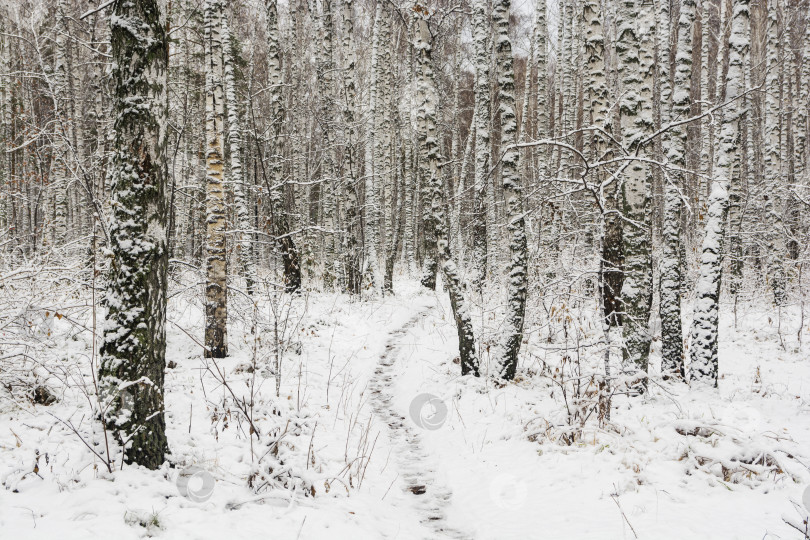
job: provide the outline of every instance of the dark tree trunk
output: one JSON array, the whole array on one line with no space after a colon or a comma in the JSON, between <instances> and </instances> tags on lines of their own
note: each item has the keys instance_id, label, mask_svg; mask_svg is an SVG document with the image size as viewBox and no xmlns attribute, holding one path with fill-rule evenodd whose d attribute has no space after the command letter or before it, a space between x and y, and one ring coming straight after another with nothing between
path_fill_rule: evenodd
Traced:
<instances>
[{"instance_id":1,"label":"dark tree trunk","mask_svg":"<svg viewBox=\"0 0 810 540\"><path fill-rule=\"evenodd\" d=\"M110 229L110 247L112 258L106 301L109 312L101 351L100 388L108 426L124 447L126 461L157 470L163 462L168 448L165 431L164 404L165 331L168 252L166 243L168 174L166 151L167 96L165 82L168 59L168 43L157 0L115 1L111 29L115 112L112 175L113 208Z\"/></svg>"}]
</instances>

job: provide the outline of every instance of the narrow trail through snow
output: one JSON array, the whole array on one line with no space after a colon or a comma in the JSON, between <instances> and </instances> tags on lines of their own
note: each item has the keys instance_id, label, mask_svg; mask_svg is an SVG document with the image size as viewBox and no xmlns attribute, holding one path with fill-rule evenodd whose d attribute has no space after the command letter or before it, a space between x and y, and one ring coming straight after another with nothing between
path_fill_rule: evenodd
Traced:
<instances>
[{"instance_id":1,"label":"narrow trail through snow","mask_svg":"<svg viewBox=\"0 0 810 540\"><path fill-rule=\"evenodd\" d=\"M431 307L424 307L400 328L390 333L384 349L370 383L373 410L387 424L390 439L396 453L396 461L401 475L405 481L405 489L414 496L414 503L422 517L421 523L442 537L464 539L472 536L447 526L445 510L452 495L451 489L439 484L435 477L435 471L430 467L428 455L423 446L419 435L406 419L393 405L394 367L397 359L400 355L403 339L415 325L426 317Z\"/></svg>"}]
</instances>

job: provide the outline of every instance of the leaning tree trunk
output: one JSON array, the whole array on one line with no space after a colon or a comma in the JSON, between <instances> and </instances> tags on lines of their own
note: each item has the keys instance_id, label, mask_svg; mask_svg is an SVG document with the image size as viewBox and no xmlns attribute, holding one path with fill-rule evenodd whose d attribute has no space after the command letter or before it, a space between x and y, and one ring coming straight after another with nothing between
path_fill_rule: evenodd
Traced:
<instances>
[{"instance_id":1,"label":"leaning tree trunk","mask_svg":"<svg viewBox=\"0 0 810 540\"><path fill-rule=\"evenodd\" d=\"M739 143L739 121L743 112L742 102L734 102L722 112L723 118L720 133L718 154L709 202L708 214L700 264L700 274L697 282L694 315L690 333L690 380L716 386L718 382L718 337L719 303L723 258L723 243L729 196L729 182L735 182L733 166ZM726 102L740 97L746 75L743 68L748 49L749 0L734 0L731 37L729 41L729 66L726 78Z\"/></svg>"},{"instance_id":2,"label":"leaning tree trunk","mask_svg":"<svg viewBox=\"0 0 810 540\"><path fill-rule=\"evenodd\" d=\"M625 264L624 282L621 292L623 311L624 363L646 373L651 342L649 319L652 294L652 264L651 260L649 203L650 195L650 170L643 160L632 160L625 170L622 191L622 208L624 220L623 237ZM622 133L626 146L644 159L643 138L651 133L652 121L652 100L654 53L653 41L655 25L653 6L642 0L624 0L617 14L619 34L616 46L623 75L624 92L620 101Z\"/></svg>"},{"instance_id":3,"label":"leaning tree trunk","mask_svg":"<svg viewBox=\"0 0 810 540\"><path fill-rule=\"evenodd\" d=\"M205 357L222 358L227 356L227 314L226 243L225 232L227 227L225 210L223 132L224 106L222 76L222 48L221 35L223 6L219 0L206 0L205 6L206 118L206 294Z\"/></svg>"},{"instance_id":4,"label":"leaning tree trunk","mask_svg":"<svg viewBox=\"0 0 810 540\"><path fill-rule=\"evenodd\" d=\"M132 0L114 3L114 16L110 18L114 93L114 136L111 181L113 201L109 228L112 259L105 301L108 311L101 350L100 397L106 408L105 422L124 447L126 461L156 470L163 463L167 449L164 412L164 392L166 297L168 256L166 231L168 214L166 191L168 180L167 154L168 106L166 83L168 60L168 41L157 0Z\"/></svg>"},{"instance_id":5,"label":"leaning tree trunk","mask_svg":"<svg viewBox=\"0 0 810 540\"><path fill-rule=\"evenodd\" d=\"M499 68L499 99L501 118L501 147L502 151L501 166L504 195L507 205L508 222L507 227L510 234L510 258L508 262L507 303L505 323L502 329L503 340L501 346L498 376L511 381L515 376L523 333L527 287L527 246L521 184L518 173L520 156L517 146L517 123L515 111L515 92L512 48L509 36L509 16L510 0L500 0L494 5L493 16L495 27L495 40L496 62Z\"/></svg>"},{"instance_id":6,"label":"leaning tree trunk","mask_svg":"<svg viewBox=\"0 0 810 540\"><path fill-rule=\"evenodd\" d=\"M417 63L417 97L419 109L417 118L424 141L420 158L424 161L429 172L429 191L430 199L425 202L432 213L433 226L435 233L438 262L450 297L451 305L457 327L462 375L473 374L478 376L479 370L471 318L463 292L463 288L457 267L450 254L446 217L442 197L443 190L442 177L438 172L439 154L436 130L436 87L432 62L432 44L427 20L428 10L417 5L415 9L415 36L414 45Z\"/></svg>"}]
</instances>

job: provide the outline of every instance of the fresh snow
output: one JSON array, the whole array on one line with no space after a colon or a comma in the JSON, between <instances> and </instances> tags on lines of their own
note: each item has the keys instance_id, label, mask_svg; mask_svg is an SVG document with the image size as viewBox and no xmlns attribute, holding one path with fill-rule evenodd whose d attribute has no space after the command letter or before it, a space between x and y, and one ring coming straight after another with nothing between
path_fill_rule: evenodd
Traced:
<instances>
[{"instance_id":1,"label":"fresh snow","mask_svg":"<svg viewBox=\"0 0 810 540\"><path fill-rule=\"evenodd\" d=\"M721 306L719 390L663 381L654 373L646 397L615 396L610 421L603 429L590 420L574 445L564 444L560 435L567 430L565 401L551 374L560 364L559 343L531 323L516 380L502 386L486 378L459 377L456 331L445 293L427 293L414 282L397 280L397 295L358 300L341 294L307 293L279 312L287 316L280 399L290 410L302 410L316 426L296 439L299 469L313 453L316 465L298 472L314 482L315 496L278 489L255 493L246 484L253 467L247 427L235 410L213 422L214 407L220 413L227 391L204 368L199 340L203 332L202 291L176 286L169 303L167 360L178 365L166 371L166 417L171 461L155 472L129 465L111 473L60 419L73 425L98 452L104 444L81 386L91 387L91 342L89 308L59 319L33 311L30 333L42 347L36 351L37 374L56 394L59 402L50 406L28 404L0 389L0 537L33 539L146 538L410 539L414 538L539 539L798 538L782 517L800 522L810 459L810 363L796 339L799 310L783 309L781 324L761 301L738 307L736 330L730 308ZM244 299L234 301L229 331L231 357L219 362L235 392L245 392L255 339L249 333L250 312ZM259 394L268 401L275 393L273 370L269 334L260 345ZM180 493L203 489L206 475L180 477L194 465L215 479L209 500L197 501ZM413 400L426 394L439 399L416 420L409 414ZM602 331L586 328L583 338L596 344ZM67 314L78 300L59 297ZM659 344L655 343L650 365L658 366ZM737 457L753 462L740 469ZM254 438L254 452L266 451Z\"/></svg>"}]
</instances>

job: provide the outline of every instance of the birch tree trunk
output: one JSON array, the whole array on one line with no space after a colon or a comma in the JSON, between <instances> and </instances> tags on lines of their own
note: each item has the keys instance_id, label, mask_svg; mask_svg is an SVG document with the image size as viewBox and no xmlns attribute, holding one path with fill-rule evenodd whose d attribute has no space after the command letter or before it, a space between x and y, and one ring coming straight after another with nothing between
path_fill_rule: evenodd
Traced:
<instances>
[{"instance_id":1,"label":"birch tree trunk","mask_svg":"<svg viewBox=\"0 0 810 540\"><path fill-rule=\"evenodd\" d=\"M415 129L413 129L412 112L416 107L414 92L408 92L405 113L408 119L409 129L406 134L403 143L405 147L405 218L405 257L409 275L416 271L417 229L418 221L416 217L418 176L417 167L418 154ZM413 44L409 44L407 58L407 68L410 81L416 81L415 64L415 53ZM409 26L408 33L412 33Z\"/></svg>"},{"instance_id":2,"label":"birch tree trunk","mask_svg":"<svg viewBox=\"0 0 810 540\"><path fill-rule=\"evenodd\" d=\"M375 142L374 150L375 172L379 209L377 216L378 242L378 252L377 271L379 275L378 288L387 292L393 292L393 265L389 265L389 250L393 247L395 229L391 220L395 205L394 200L395 179L394 168L393 134L392 130L394 117L392 98L392 48L396 48L392 41L391 16L388 8L384 2L380 2L382 8L380 14L377 59L375 67L376 85L376 100L374 108Z\"/></svg>"},{"instance_id":3,"label":"birch tree trunk","mask_svg":"<svg viewBox=\"0 0 810 540\"><path fill-rule=\"evenodd\" d=\"M268 81L271 104L271 129L269 151L271 162L271 175L267 186L271 212L271 233L274 237L281 256L284 274L285 288L288 293L295 293L301 289L301 272L298 250L291 232L288 218L284 206L283 196L285 184L283 169L284 132L283 125L285 113L283 98L283 79L281 69L277 0L266 0Z\"/></svg>"},{"instance_id":4,"label":"birch tree trunk","mask_svg":"<svg viewBox=\"0 0 810 540\"><path fill-rule=\"evenodd\" d=\"M589 158L595 161L602 159L612 127L612 119L608 117L608 93L605 51L605 34L603 26L603 12L597 0L588 0L584 6L583 12L585 28L585 47L587 67L587 79L586 108L590 116L590 120L595 129L591 136L591 149ZM610 326L620 324L621 318L618 300L622 285L622 230L616 206L616 188L610 185L600 188L611 190L608 195L600 191L598 203L601 211L599 234L599 251L601 255L599 276L601 309L605 322ZM603 186L605 174L597 173L599 185Z\"/></svg>"},{"instance_id":5,"label":"birch tree trunk","mask_svg":"<svg viewBox=\"0 0 810 540\"><path fill-rule=\"evenodd\" d=\"M56 40L55 62L52 76L50 83L53 100L56 131L55 138L55 153L52 165L53 173L53 185L55 202L54 213L54 229L52 233L52 241L58 245L64 245L68 238L69 223L68 218L71 177L70 176L70 164L72 160L71 136L73 120L68 110L69 88L69 81L72 76L69 55L66 31L66 27L69 23L67 18L65 0L59 0L57 4L57 14L60 20L60 29L57 33Z\"/></svg>"},{"instance_id":6,"label":"birch tree trunk","mask_svg":"<svg viewBox=\"0 0 810 540\"><path fill-rule=\"evenodd\" d=\"M487 216L485 208L486 187L490 164L490 119L489 68L488 29L488 13L485 0L473 0L473 36L475 55L475 104L473 124L475 131L475 163L473 193L472 226L472 259L474 267L471 280L476 291L481 292L486 275L488 254L487 249Z\"/></svg>"},{"instance_id":7,"label":"birch tree trunk","mask_svg":"<svg viewBox=\"0 0 810 540\"><path fill-rule=\"evenodd\" d=\"M253 255L250 213L246 196L250 186L246 183L242 165L242 134L238 103L236 96L234 69L234 60L231 53L230 32L228 21L223 16L222 36L224 43L224 76L228 115L228 136L230 155L230 168L234 199L237 229L235 237L238 256L245 277L247 293L252 296L258 279L255 261Z\"/></svg>"},{"instance_id":8,"label":"birch tree trunk","mask_svg":"<svg viewBox=\"0 0 810 540\"><path fill-rule=\"evenodd\" d=\"M425 134L422 157L426 163L429 173L430 199L427 204L433 214L438 260L450 298L451 305L457 328L462 375L472 374L478 377L479 369L471 318L467 305L457 267L450 254L445 212L442 200L442 176L438 172L439 153L436 135L435 82L432 64L432 39L427 20L429 14L427 9L417 4L414 9L415 16L414 20L415 26L414 46L417 62L418 79L417 98L419 105L418 119L421 131Z\"/></svg>"},{"instance_id":9,"label":"birch tree trunk","mask_svg":"<svg viewBox=\"0 0 810 540\"><path fill-rule=\"evenodd\" d=\"M683 338L681 323L681 267L680 263L681 221L681 193L687 186L685 170L687 165L688 141L688 125L681 124L671 128L668 139L668 161L675 170L664 173L664 198L663 249L660 270L660 313L662 329L662 372L665 377L674 376L684 377ZM689 117L691 112L691 98L689 83L693 75L692 56L692 36L695 19L695 4L693 0L682 0L677 28L676 62L673 89L670 95L668 120L681 121Z\"/></svg>"},{"instance_id":10,"label":"birch tree trunk","mask_svg":"<svg viewBox=\"0 0 810 540\"><path fill-rule=\"evenodd\" d=\"M738 180L733 176L740 172L732 170L739 143L739 122L742 112L741 101L723 110L717 161L712 186L705 233L702 245L699 278L697 283L694 316L690 333L690 378L692 382L700 382L716 387L718 380L718 336L719 302L723 257L723 243L729 195L729 183ZM726 100L733 100L741 95L746 75L743 71L744 60L749 48L748 32L749 22L749 0L735 0L733 5L731 35L728 45L729 55L729 69L726 78Z\"/></svg>"},{"instance_id":11,"label":"birch tree trunk","mask_svg":"<svg viewBox=\"0 0 810 540\"><path fill-rule=\"evenodd\" d=\"M767 59L765 132L766 149L765 162L765 181L769 189L764 195L765 201L767 274L777 305L783 305L786 300L786 282L784 266L784 259L786 252L782 214L782 148L780 134L781 121L780 116L782 111L780 103L781 85L779 74L781 62L780 54L781 36L777 16L777 0L771 0L768 4L767 35Z\"/></svg>"},{"instance_id":12,"label":"birch tree trunk","mask_svg":"<svg viewBox=\"0 0 810 540\"><path fill-rule=\"evenodd\" d=\"M431 168L438 164L439 144L435 130L435 114L437 97L433 77L431 52L432 40L427 23L419 18L422 10L427 14L428 9L417 4L413 7L417 14L415 25L416 40L414 53L416 57L417 97L417 136L419 143L418 176L419 180L422 214L422 249L423 265L421 283L423 287L433 290L437 287L437 272L440 267L437 238L437 227L443 227L445 223L437 224L437 214L434 205L434 196L441 200L442 187L440 179L433 177L439 174ZM431 81L425 81L428 73ZM434 194L435 189L439 189L438 194ZM432 114L432 118L426 117ZM435 157L430 154L435 153Z\"/></svg>"},{"instance_id":13,"label":"birch tree trunk","mask_svg":"<svg viewBox=\"0 0 810 540\"><path fill-rule=\"evenodd\" d=\"M546 2L535 2L535 18L534 41L535 61L537 72L536 119L536 138L541 139L547 138L549 134L549 116L550 106L548 100L548 67L547 42L548 30L546 13L547 9ZM547 152L541 146L541 152L544 156ZM541 167L541 173L547 172ZM545 158L544 162L549 161Z\"/></svg>"},{"instance_id":14,"label":"birch tree trunk","mask_svg":"<svg viewBox=\"0 0 810 540\"><path fill-rule=\"evenodd\" d=\"M623 244L625 263L624 281L621 292L621 303L623 310L624 363L646 373L651 342L649 319L652 294L652 271L649 205L650 191L650 171L645 162L633 160L625 169L622 188ZM651 131L652 125L653 51L655 20L652 5L642 0L625 0L620 5L617 15L618 38L616 45L623 78L624 91L620 102L622 133L626 147L642 159L647 156L641 142Z\"/></svg>"},{"instance_id":15,"label":"birch tree trunk","mask_svg":"<svg viewBox=\"0 0 810 540\"><path fill-rule=\"evenodd\" d=\"M225 233L227 226L225 212L223 124L224 114L221 31L223 6L219 0L206 0L205 5L206 112L206 297L205 357L222 358L227 357L227 295L226 240Z\"/></svg>"},{"instance_id":16,"label":"birch tree trunk","mask_svg":"<svg viewBox=\"0 0 810 540\"><path fill-rule=\"evenodd\" d=\"M367 271L366 278L370 287L376 291L380 291L382 284L378 253L379 229L378 175L382 172L376 169L374 165L383 165L375 162L375 154L379 155L376 151L378 133L375 131L379 127L382 132L382 126L375 125L375 121L382 91L380 83L382 49L388 45L383 42L383 8L381 0L376 5L373 29L371 58L372 62L371 83L368 95L368 105L365 123L365 202L363 212L364 218L364 234Z\"/></svg>"},{"instance_id":17,"label":"birch tree trunk","mask_svg":"<svg viewBox=\"0 0 810 540\"><path fill-rule=\"evenodd\" d=\"M101 401L106 407L105 423L124 447L126 461L156 470L163 464L167 449L164 413L165 327L168 254L166 242L168 169L167 162L168 104L166 82L168 59L168 40L157 0L131 0L115 3L110 21L113 65L114 140L111 179L113 202L109 226L112 261L105 300L108 311L102 346L99 377Z\"/></svg>"},{"instance_id":18,"label":"birch tree trunk","mask_svg":"<svg viewBox=\"0 0 810 540\"><path fill-rule=\"evenodd\" d=\"M0 227L6 229L12 224L11 215L11 189L13 152L10 150L14 147L12 119L12 95L13 87L11 74L10 47L10 38L5 35L13 31L4 16L0 20L0 72L7 74L0 78L0 136L2 140L0 147L0 189L7 192L0 202Z\"/></svg>"},{"instance_id":19,"label":"birch tree trunk","mask_svg":"<svg viewBox=\"0 0 810 540\"><path fill-rule=\"evenodd\" d=\"M357 184L357 175L359 164L356 153L357 134L356 129L356 109L357 105L356 88L357 72L354 40L353 0L344 0L342 5L343 43L343 87L345 95L344 120L343 185L344 183L343 225L345 229L343 242L348 292L359 295L362 286L361 259L360 249L361 245L360 217L358 205Z\"/></svg>"},{"instance_id":20,"label":"birch tree trunk","mask_svg":"<svg viewBox=\"0 0 810 540\"><path fill-rule=\"evenodd\" d=\"M510 0L496 0L493 11L493 19L495 26L495 45L496 61L499 71L499 99L501 118L501 145L502 153L501 164L503 188L507 206L508 222L507 228L510 233L510 258L508 262L507 303L505 323L502 332L501 354L498 376L510 381L515 376L523 334L527 288L527 244L521 184L519 176L519 162L520 154L517 146L517 121L515 111L515 90L512 47L509 37L509 18Z\"/></svg>"}]
</instances>

